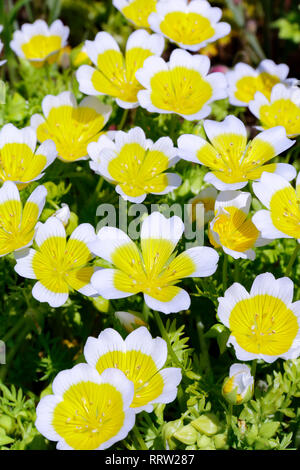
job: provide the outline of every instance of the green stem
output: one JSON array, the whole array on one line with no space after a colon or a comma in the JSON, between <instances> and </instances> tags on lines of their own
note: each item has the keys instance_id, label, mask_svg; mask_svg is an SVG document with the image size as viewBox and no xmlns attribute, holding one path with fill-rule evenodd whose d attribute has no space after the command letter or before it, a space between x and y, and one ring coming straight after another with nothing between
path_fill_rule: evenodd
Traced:
<instances>
[{"instance_id":1,"label":"green stem","mask_svg":"<svg viewBox=\"0 0 300 470\"><path fill-rule=\"evenodd\" d=\"M124 109L124 110L120 123L118 127L118 130L122 130L126 123L129 111L129 109Z\"/></svg>"},{"instance_id":2,"label":"green stem","mask_svg":"<svg viewBox=\"0 0 300 470\"><path fill-rule=\"evenodd\" d=\"M10 330L2 339L3 342L5 342L9 341L11 337L13 337L16 332L21 328L26 321L26 320L25 316L22 316L17 322L14 326L14 327L10 329Z\"/></svg>"},{"instance_id":3,"label":"green stem","mask_svg":"<svg viewBox=\"0 0 300 470\"><path fill-rule=\"evenodd\" d=\"M285 276L289 276L290 273L293 265L296 259L298 253L300 249L300 243L297 243L296 247L295 247L294 251L291 256L287 267L285 272Z\"/></svg>"},{"instance_id":4,"label":"green stem","mask_svg":"<svg viewBox=\"0 0 300 470\"><path fill-rule=\"evenodd\" d=\"M205 369L209 372L211 371L211 366L208 351L206 340L204 334L204 326L202 322L198 320L197 325L197 329L199 340L201 353L202 355Z\"/></svg>"},{"instance_id":5,"label":"green stem","mask_svg":"<svg viewBox=\"0 0 300 470\"><path fill-rule=\"evenodd\" d=\"M14 357L24 340L31 328L30 325L28 325L22 329L19 335L15 341L14 346L10 351L6 359L6 365L2 366L0 372L0 381L4 382L5 379L8 372L8 369L10 364Z\"/></svg>"},{"instance_id":6,"label":"green stem","mask_svg":"<svg viewBox=\"0 0 300 470\"><path fill-rule=\"evenodd\" d=\"M134 426L133 431L133 433L140 447L139 451L140 450L148 450L148 449L137 427L138 426Z\"/></svg>"},{"instance_id":7,"label":"green stem","mask_svg":"<svg viewBox=\"0 0 300 470\"><path fill-rule=\"evenodd\" d=\"M228 256L225 252L224 254L223 267L222 274L222 278L223 288L224 292L227 288L228 274L227 276L228 264Z\"/></svg>"},{"instance_id":8,"label":"green stem","mask_svg":"<svg viewBox=\"0 0 300 470\"><path fill-rule=\"evenodd\" d=\"M166 342L167 343L168 351L173 360L176 363L177 367L178 365L181 369L182 367L177 356L176 355L172 347L169 339L168 334L165 328L158 312L154 311L153 310L155 320L158 326L160 332L163 338Z\"/></svg>"},{"instance_id":9,"label":"green stem","mask_svg":"<svg viewBox=\"0 0 300 470\"><path fill-rule=\"evenodd\" d=\"M255 378L256 371L257 365L257 361L256 359L252 361L251 370L251 374L253 377L254 380Z\"/></svg>"},{"instance_id":10,"label":"green stem","mask_svg":"<svg viewBox=\"0 0 300 470\"><path fill-rule=\"evenodd\" d=\"M96 195L101 191L104 181L103 177L101 175L99 179L99 180L95 189L95 193Z\"/></svg>"},{"instance_id":11,"label":"green stem","mask_svg":"<svg viewBox=\"0 0 300 470\"><path fill-rule=\"evenodd\" d=\"M234 265L234 282L238 282L239 278L239 261L240 260L236 259Z\"/></svg>"},{"instance_id":12,"label":"green stem","mask_svg":"<svg viewBox=\"0 0 300 470\"><path fill-rule=\"evenodd\" d=\"M230 403L228 408L227 419L227 444L229 444L230 440L231 431L232 419L233 409L233 405L234 404Z\"/></svg>"}]
</instances>

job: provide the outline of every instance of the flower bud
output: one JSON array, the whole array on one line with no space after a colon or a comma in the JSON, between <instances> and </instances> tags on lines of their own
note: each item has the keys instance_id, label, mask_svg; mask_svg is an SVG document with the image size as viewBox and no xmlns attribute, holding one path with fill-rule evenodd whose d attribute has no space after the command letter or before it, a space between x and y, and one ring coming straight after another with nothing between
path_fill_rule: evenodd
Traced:
<instances>
[{"instance_id":1,"label":"flower bud","mask_svg":"<svg viewBox=\"0 0 300 470\"><path fill-rule=\"evenodd\" d=\"M127 312L117 311L119 312L115 312L115 316L120 322L127 332L131 332L138 327L143 326L147 327L147 325L142 319L135 315L128 312Z\"/></svg>"},{"instance_id":2,"label":"flower bud","mask_svg":"<svg viewBox=\"0 0 300 470\"><path fill-rule=\"evenodd\" d=\"M169 450L173 450L177 448L177 444L173 441L172 437L173 437L176 431L183 427L182 420L183 419L176 419L178 420L171 421L163 425L162 430L162 437L163 439L166 443L166 448Z\"/></svg>"},{"instance_id":3,"label":"flower bud","mask_svg":"<svg viewBox=\"0 0 300 470\"><path fill-rule=\"evenodd\" d=\"M204 450L215 450L215 447L212 439L209 437L205 435L201 435L198 439L197 441L197 445L199 449Z\"/></svg>"},{"instance_id":4,"label":"flower bud","mask_svg":"<svg viewBox=\"0 0 300 470\"><path fill-rule=\"evenodd\" d=\"M215 434L219 431L220 427L219 421L218 420L216 416L212 413L207 413L202 415L198 418L197 419L192 421L191 424L194 428L202 434L204 434L207 436L211 436Z\"/></svg>"},{"instance_id":5,"label":"flower bud","mask_svg":"<svg viewBox=\"0 0 300 470\"><path fill-rule=\"evenodd\" d=\"M230 403L234 405L238 405L246 402L251 399L253 393L254 385L254 380L251 374L250 368L245 364L235 364L230 367L229 376L224 381L222 389L222 393L225 399Z\"/></svg>"},{"instance_id":6,"label":"flower bud","mask_svg":"<svg viewBox=\"0 0 300 470\"><path fill-rule=\"evenodd\" d=\"M190 424L184 426L180 429L174 433L174 437L178 440L184 444L188 445L192 445L196 443L198 436L198 434L195 428Z\"/></svg>"},{"instance_id":7,"label":"flower bud","mask_svg":"<svg viewBox=\"0 0 300 470\"><path fill-rule=\"evenodd\" d=\"M62 203L61 206L61 208L56 211L53 215L63 223L63 224L65 228L68 224L70 217L70 210L68 204Z\"/></svg>"}]
</instances>

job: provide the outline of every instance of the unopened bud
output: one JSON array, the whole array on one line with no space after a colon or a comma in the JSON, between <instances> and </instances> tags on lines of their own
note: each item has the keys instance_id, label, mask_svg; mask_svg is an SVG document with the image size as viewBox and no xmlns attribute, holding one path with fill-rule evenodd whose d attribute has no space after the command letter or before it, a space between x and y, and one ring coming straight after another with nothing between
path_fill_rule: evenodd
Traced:
<instances>
[{"instance_id":1,"label":"unopened bud","mask_svg":"<svg viewBox=\"0 0 300 470\"><path fill-rule=\"evenodd\" d=\"M68 204L62 203L61 206L61 208L56 211L53 215L62 222L65 227L67 226L70 218L70 210Z\"/></svg>"},{"instance_id":2,"label":"unopened bud","mask_svg":"<svg viewBox=\"0 0 300 470\"><path fill-rule=\"evenodd\" d=\"M251 374L250 368L245 364L235 364L230 367L229 376L224 381L222 389L222 393L225 399L230 403L234 405L238 405L246 402L251 399L253 394L254 384L254 380Z\"/></svg>"},{"instance_id":3,"label":"unopened bud","mask_svg":"<svg viewBox=\"0 0 300 470\"><path fill-rule=\"evenodd\" d=\"M120 322L127 332L131 332L138 327L143 326L147 327L148 325L139 317L138 316L128 312L117 311L119 312L115 312L115 316Z\"/></svg>"},{"instance_id":4,"label":"unopened bud","mask_svg":"<svg viewBox=\"0 0 300 470\"><path fill-rule=\"evenodd\" d=\"M197 419L192 421L191 424L195 429L201 433L206 435L207 436L211 436L217 433L220 429L220 425L217 417L212 413L207 413L202 415L198 418Z\"/></svg>"},{"instance_id":5,"label":"unopened bud","mask_svg":"<svg viewBox=\"0 0 300 470\"><path fill-rule=\"evenodd\" d=\"M190 424L184 426L180 429L174 433L174 437L178 440L184 444L188 445L192 445L196 443L197 442L198 434L195 428Z\"/></svg>"}]
</instances>

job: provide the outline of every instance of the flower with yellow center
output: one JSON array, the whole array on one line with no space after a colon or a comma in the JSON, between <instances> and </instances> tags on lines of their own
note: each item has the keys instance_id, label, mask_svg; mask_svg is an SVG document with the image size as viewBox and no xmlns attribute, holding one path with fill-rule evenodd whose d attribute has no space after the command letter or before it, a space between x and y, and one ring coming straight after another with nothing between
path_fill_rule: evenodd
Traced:
<instances>
[{"instance_id":1,"label":"flower with yellow center","mask_svg":"<svg viewBox=\"0 0 300 470\"><path fill-rule=\"evenodd\" d=\"M136 78L145 89L138 92L138 96L139 104L150 112L165 113L174 113L178 114L187 120L199 120L208 116L211 111L210 103L227 97L226 82L224 74L219 72L208 74L210 67L210 61L207 56L199 55L193 55L184 50L179 49L175 49L171 55L168 63L159 57L150 57L146 59L142 68L136 72Z\"/></svg>"},{"instance_id":2,"label":"flower with yellow center","mask_svg":"<svg viewBox=\"0 0 300 470\"><path fill-rule=\"evenodd\" d=\"M101 296L107 299L124 298L142 292L146 303L152 309L168 314L188 309L190 305L190 296L185 290L177 286L182 278L191 277L204 277L212 275L217 270L218 255L214 249L206 247L193 247L176 256L173 252L184 231L184 224L178 216L174 216L168 219L158 212L154 212L143 220L141 232L141 252L133 241L122 230L111 227L104 227L97 233L97 240L89 244L91 251L111 263L115 267L102 269L93 275L91 281L92 285Z\"/></svg>"},{"instance_id":3,"label":"flower with yellow center","mask_svg":"<svg viewBox=\"0 0 300 470\"><path fill-rule=\"evenodd\" d=\"M156 7L156 12L151 13L148 19L151 29L157 33L162 34L181 48L195 52L209 44L229 34L231 29L229 24L224 22L219 22L222 15L222 9L215 7L211 7L208 1L204 0L193 0L189 3L188 0L159 0Z\"/></svg>"},{"instance_id":4,"label":"flower with yellow center","mask_svg":"<svg viewBox=\"0 0 300 470\"><path fill-rule=\"evenodd\" d=\"M38 186L32 193L23 207L20 199L20 195L16 185L12 182L5 182L0 189L0 257L9 253L21 250L31 245L33 240L36 226L40 215L44 207L47 191L44 186Z\"/></svg>"},{"instance_id":5,"label":"flower with yellow center","mask_svg":"<svg viewBox=\"0 0 300 470\"><path fill-rule=\"evenodd\" d=\"M78 364L71 369L62 371L55 377L52 385L53 395L44 396L40 401L36 409L37 417L35 424L39 432L51 441L57 441L57 450L105 450L117 442L127 437L128 432L133 428L135 421L135 412L130 408L134 392L134 386L119 369L106 369L101 375L92 367L87 364Z\"/></svg>"},{"instance_id":6,"label":"flower with yellow center","mask_svg":"<svg viewBox=\"0 0 300 470\"><path fill-rule=\"evenodd\" d=\"M287 135L291 137L300 135L300 88L295 86L287 87L282 84L278 84L273 87L270 99L267 99L262 93L258 92L254 95L254 100L249 103L249 110L260 120L261 126L259 129L268 129L279 125L284 127Z\"/></svg>"},{"instance_id":7,"label":"flower with yellow center","mask_svg":"<svg viewBox=\"0 0 300 470\"><path fill-rule=\"evenodd\" d=\"M287 79L289 68L286 64L275 64L272 60L264 59L255 70L250 65L243 63L238 63L232 71L228 71L226 74L228 85L229 100L232 105L239 106L248 106L251 100L253 100L256 92L260 92L267 100L270 99L271 92L274 86L279 83L284 83L287 85L293 85L297 83L297 79Z\"/></svg>"},{"instance_id":8,"label":"flower with yellow center","mask_svg":"<svg viewBox=\"0 0 300 470\"><path fill-rule=\"evenodd\" d=\"M260 359L272 364L277 358L294 359L298 357L300 353L300 301L293 302L293 283L287 276L276 280L271 273L265 273L257 276L253 283L249 294L241 284L235 283L226 291L224 297L219 298L218 316L222 323L230 329L231 333L227 344L233 344L238 360L246 361L256 359Z\"/></svg>"},{"instance_id":9,"label":"flower with yellow center","mask_svg":"<svg viewBox=\"0 0 300 470\"><path fill-rule=\"evenodd\" d=\"M229 376L224 382L222 389L222 393L224 397L228 402L232 404L237 405L244 403L250 400L253 394L254 384L254 379L251 373L250 367L245 364L237 364L239 363L231 365L229 372Z\"/></svg>"},{"instance_id":10,"label":"flower with yellow center","mask_svg":"<svg viewBox=\"0 0 300 470\"><path fill-rule=\"evenodd\" d=\"M87 147L89 143L97 140L112 111L111 107L100 102L97 97L85 97L78 106L75 96L71 92L65 91L56 96L48 95L42 100L42 107L44 116L37 114L33 115L31 119L31 127L36 130L38 141L43 142L49 138L55 143L59 158L66 162L71 162L87 158Z\"/></svg>"},{"instance_id":11,"label":"flower with yellow center","mask_svg":"<svg viewBox=\"0 0 300 470\"><path fill-rule=\"evenodd\" d=\"M79 87L80 91L88 95L108 95L114 97L118 105L123 108L134 108L138 106L138 101L137 94L143 88L136 78L136 71L142 67L146 59L154 55L161 55L164 48L164 40L162 36L155 34L150 34L144 30L138 30L130 35L127 42L126 47L125 58L123 55L117 43L113 37L106 32L101 32L97 34L95 40L85 42L86 52L96 68L87 65L83 65L77 70L76 77L79 83Z\"/></svg>"},{"instance_id":12,"label":"flower with yellow center","mask_svg":"<svg viewBox=\"0 0 300 470\"><path fill-rule=\"evenodd\" d=\"M36 149L37 138L36 133L32 128L28 127L21 129L17 129L13 124L7 124L0 130L0 182L12 181L16 183L19 189L23 189L31 182L39 179L44 175L43 171L54 161L57 155L55 144L52 140L47 140Z\"/></svg>"},{"instance_id":13,"label":"flower with yellow center","mask_svg":"<svg viewBox=\"0 0 300 470\"><path fill-rule=\"evenodd\" d=\"M143 411L152 412L154 403L170 403L176 398L177 392L177 387L181 380L181 369L172 367L164 368L163 367L167 359L167 344L162 338L158 337L154 339L145 327L140 327L129 334L124 341L118 332L110 328L104 330L97 339L89 337L84 348L84 355L87 362L101 374L108 368L113 368L121 370L134 385L134 397L130 407L137 413Z\"/></svg>"},{"instance_id":14,"label":"flower with yellow center","mask_svg":"<svg viewBox=\"0 0 300 470\"><path fill-rule=\"evenodd\" d=\"M97 143L91 143L88 147L88 152L92 160L89 165L96 173L101 175L116 185L116 192L126 200L137 203L142 203L148 194L165 194L177 188L181 183L181 179L178 174L164 172L177 161L176 157L177 151L174 147L172 140L168 137L162 137L157 142L153 143L150 139L146 139L144 131L139 127L135 127L127 133L119 131L114 134L114 139L112 140L105 136L101 136Z\"/></svg>"},{"instance_id":15,"label":"flower with yellow center","mask_svg":"<svg viewBox=\"0 0 300 470\"><path fill-rule=\"evenodd\" d=\"M150 14L156 11L157 0L113 0L113 5L130 21L137 27L142 28L149 28L149 24L148 19Z\"/></svg>"},{"instance_id":16,"label":"flower with yellow center","mask_svg":"<svg viewBox=\"0 0 300 470\"><path fill-rule=\"evenodd\" d=\"M251 194L239 191L223 191L217 197L215 205L215 218L210 222L209 229L209 238L212 245L216 248L222 247L224 252L236 259L241 258L247 258L253 260L255 257L254 247L263 245L269 243L269 240L265 240L260 237L260 233L252 221L248 217L251 201Z\"/></svg>"},{"instance_id":17,"label":"flower with yellow center","mask_svg":"<svg viewBox=\"0 0 300 470\"><path fill-rule=\"evenodd\" d=\"M281 163L265 164L277 155L291 147L295 142L286 137L285 129L280 126L259 133L252 141L247 144L247 133L244 123L234 116L230 115L221 122L206 120L203 125L211 144L199 136L187 134L180 136L178 140L179 156L186 160L207 166L212 171L206 174L204 180L222 191L228 189L236 190L245 187L249 180L258 180L264 171L279 174L290 180L294 178L296 173L292 165Z\"/></svg>"},{"instance_id":18,"label":"flower with yellow center","mask_svg":"<svg viewBox=\"0 0 300 470\"><path fill-rule=\"evenodd\" d=\"M28 253L18 258L15 270L18 274L26 278L39 280L34 286L32 290L32 294L34 298L41 302L46 302L52 307L60 307L66 302L69 296L69 291L75 290L87 296L97 295L90 283L90 279L94 272L94 268L88 264L93 257L87 245L95 238L95 232L93 227L89 224L81 224L75 229L67 241L65 229L63 224L57 217L50 217L44 224L40 224L35 235L35 241L38 249L30 249Z\"/></svg>"},{"instance_id":19,"label":"flower with yellow center","mask_svg":"<svg viewBox=\"0 0 300 470\"><path fill-rule=\"evenodd\" d=\"M188 210L188 214L191 222L194 222L197 218L197 205L203 206L204 212L203 225L214 218L214 211L215 203L217 196L217 191L214 187L210 186L205 188L199 192L199 194L192 198L188 202L189 205Z\"/></svg>"},{"instance_id":20,"label":"flower with yellow center","mask_svg":"<svg viewBox=\"0 0 300 470\"><path fill-rule=\"evenodd\" d=\"M54 63L58 58L60 50L66 46L69 33L69 28L66 26L59 20L54 21L49 27L45 21L40 19L31 24L23 24L20 31L15 31L10 46L19 58L26 59L37 68L41 67L46 63Z\"/></svg>"},{"instance_id":21,"label":"flower with yellow center","mask_svg":"<svg viewBox=\"0 0 300 470\"><path fill-rule=\"evenodd\" d=\"M282 238L296 238L300 244L300 173L298 173L296 184L296 189L283 178L278 175L272 175L264 172L260 181L253 184L253 190L258 199L266 206L268 210L259 210L253 217L253 221L256 226L261 232L263 237L271 239Z\"/></svg>"}]
</instances>

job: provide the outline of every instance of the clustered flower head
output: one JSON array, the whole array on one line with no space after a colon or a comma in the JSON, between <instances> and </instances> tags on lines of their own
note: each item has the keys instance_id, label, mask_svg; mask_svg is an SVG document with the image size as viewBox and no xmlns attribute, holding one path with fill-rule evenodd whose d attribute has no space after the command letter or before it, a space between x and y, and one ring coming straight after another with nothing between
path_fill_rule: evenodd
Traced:
<instances>
[{"instance_id":1,"label":"clustered flower head","mask_svg":"<svg viewBox=\"0 0 300 470\"><path fill-rule=\"evenodd\" d=\"M175 401L183 373L179 367L165 367L174 352L167 333L153 339L148 329L153 314L161 328L159 312L166 314L188 311L192 299L186 278L203 278L213 276L218 269L219 251L224 259L223 272L228 258L255 260L255 249L279 238L291 238L300 244L300 175L292 165L275 158L296 144L291 138L300 136L300 90L297 79L289 78L289 66L264 59L256 69L242 62L226 73L212 72L210 60L201 49L230 34L230 25L221 21L222 11L205 0L113 0L113 5L138 29L128 36L124 53L113 36L103 31L79 46L74 65L80 92L87 95L78 102L81 93L67 91L45 96L41 104L42 113L31 115L30 126L19 129L9 122L0 131L0 257L14 253L16 274L35 281L32 290L34 299L55 308L65 305L71 294L110 300L136 296L133 300L144 301L144 308L149 314L145 320L141 312L115 311L114 318L128 334L125 340L116 329L106 328L95 338L89 336L83 350L86 363L58 373L52 384L53 394L44 396L37 406L36 428L49 440L56 441L58 449L103 450L126 438L134 426L137 413L153 411L158 404L167 404ZM211 247L201 246L180 250L178 246L186 227L179 216L166 217L157 210L140 218L141 233L139 242L123 230L112 226L103 227L97 232L90 223L71 224L72 212L66 203L53 204L51 217L42 217L48 191L44 185L35 186L56 158L80 168L80 160L89 159L84 170L101 176L94 197L99 196L103 181L114 186L117 194L134 205L141 203L150 195L174 197L184 178L169 168L199 164L209 170L200 174L205 183L190 201L189 218L193 224L201 211L204 220L196 228L206 231ZM218 298L217 318L227 329L229 338L226 346L232 346L239 361L259 360L271 363L280 358L286 360L298 358L300 354L300 301L293 301L294 283L288 276L277 278L267 271L256 276L249 293L242 284L235 282ZM10 46L17 56L37 68L61 65L63 53L70 54L70 47L66 47L70 29L57 19L50 26L40 19L14 32ZM143 128L133 125L136 109L130 112L131 129L122 131L128 110L139 107L139 124L150 113L170 114L170 120L205 121L188 132L179 136L175 147L174 127L155 141L150 139L151 127ZM251 398L254 390L254 375L247 364L232 364L222 387L222 396L232 405L242 405ZM254 138L242 121L230 113L221 123L206 118L211 114L213 102L228 98L231 106L245 106L259 121ZM119 129L111 132L105 129L107 122L115 119L115 109L106 102L125 109ZM251 186L256 197L253 206L265 205L251 216ZM167 40L173 44L170 54L164 50Z\"/></svg>"}]
</instances>

